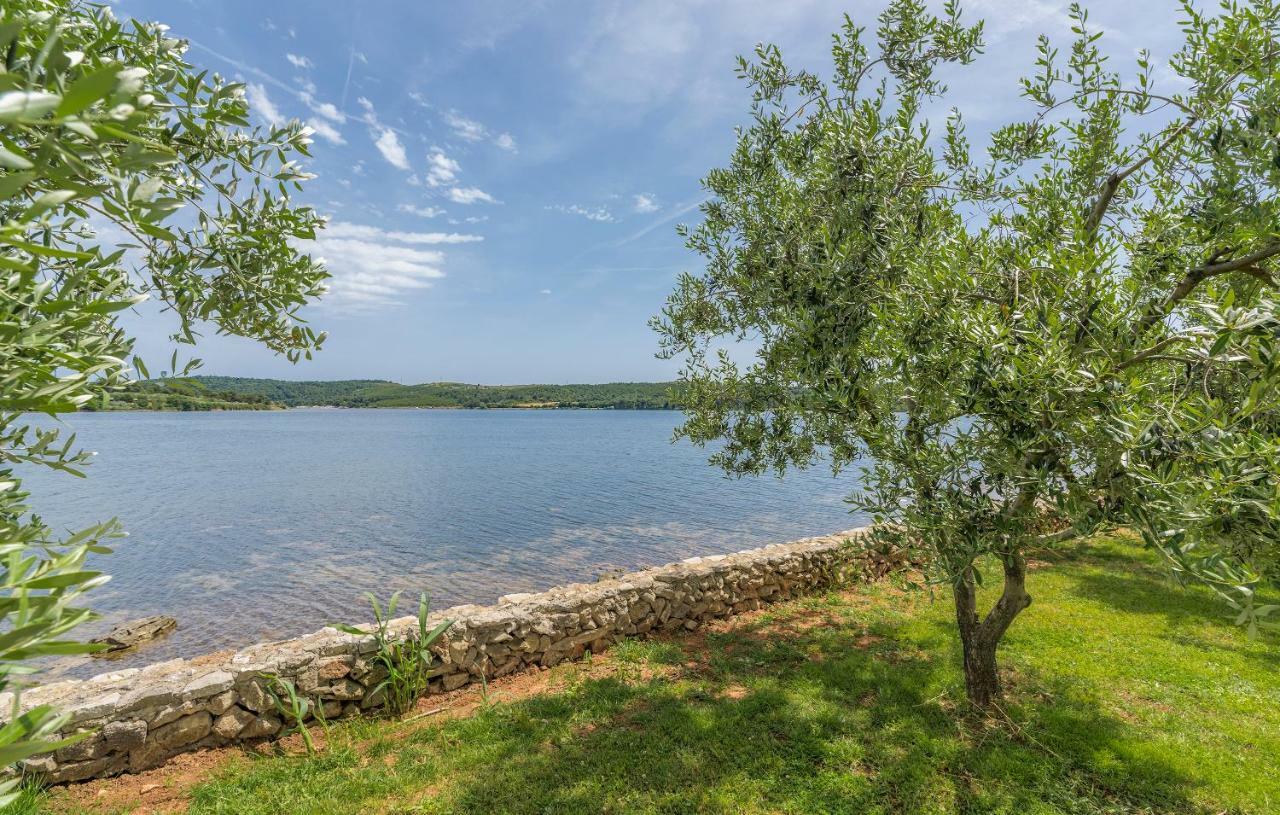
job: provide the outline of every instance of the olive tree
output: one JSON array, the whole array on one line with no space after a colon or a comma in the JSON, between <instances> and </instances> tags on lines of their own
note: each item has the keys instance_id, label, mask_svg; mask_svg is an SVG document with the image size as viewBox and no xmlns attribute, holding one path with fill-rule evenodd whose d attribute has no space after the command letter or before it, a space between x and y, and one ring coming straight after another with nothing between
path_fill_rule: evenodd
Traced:
<instances>
[{"instance_id":1,"label":"olive tree","mask_svg":"<svg viewBox=\"0 0 1280 815\"><path fill-rule=\"evenodd\" d=\"M36 658L86 651L71 632L90 617L83 594L107 579L85 563L122 532L114 520L63 536L42 522L20 480L24 470L41 466L79 475L90 456L48 422L31 422L30 415L66 413L128 380L133 341L117 318L149 296L173 315L177 343L194 343L201 326L256 339L294 361L318 348L324 337L300 322L297 310L322 292L327 273L297 247L322 224L316 212L289 199L306 177L297 161L307 155L308 133L298 125L251 129L242 86L194 69L183 58L186 46L158 24L118 22L106 6L51 0L6 0L0 12L0 372L0 635L1 767L58 745L50 739L65 719L43 706L19 715L17 695ZM0 807L12 792L11 782L0 786Z\"/></svg>"},{"instance_id":2,"label":"olive tree","mask_svg":"<svg viewBox=\"0 0 1280 815\"><path fill-rule=\"evenodd\" d=\"M1274 572L1280 511L1276 347L1280 324L1273 274L1280 249L1280 6L1270 0L1225 7L1214 15L1183 5L1185 44L1161 73L1144 52L1125 74L1111 68L1082 9L1073 7L1074 38L1063 54L1042 36L1036 63L1021 84L1027 116L993 131L974 152L960 110L941 115L946 70L962 77L983 49L981 24L966 25L955 2L936 16L915 0L895 0L882 14L873 38L849 19L833 40L830 78L787 66L776 47L763 45L738 68L755 98L750 125L740 129L728 166L708 173L702 224L681 232L705 261L704 272L684 275L655 324L664 356L682 358L688 417L678 433L698 444L720 441L711 460L734 475L809 466L825 458L836 471L854 467L862 479L851 503L878 520L877 534L907 548L932 584L950 588L961 645L967 696L978 709L999 702L996 646L1028 604L1027 554L1108 524L1133 526L1185 576L1212 584L1255 626L1275 609L1253 601L1253 591ZM987 573L1001 580L995 603L980 609L977 590Z\"/></svg>"}]
</instances>

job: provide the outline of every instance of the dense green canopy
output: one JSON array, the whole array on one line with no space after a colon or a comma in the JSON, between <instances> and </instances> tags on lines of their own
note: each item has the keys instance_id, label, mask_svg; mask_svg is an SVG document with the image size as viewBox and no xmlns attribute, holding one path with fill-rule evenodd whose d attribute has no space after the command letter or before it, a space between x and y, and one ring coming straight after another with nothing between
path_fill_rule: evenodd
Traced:
<instances>
[{"instance_id":1,"label":"dense green canopy","mask_svg":"<svg viewBox=\"0 0 1280 815\"><path fill-rule=\"evenodd\" d=\"M983 706L999 696L994 649L1015 616L1030 603L1024 563L1034 548L1099 525L1131 524L1177 568L1216 587L1250 625L1263 623L1273 607L1255 602L1255 592L1275 570L1280 528L1280 452L1276 348L1280 322L1274 275L1280 248L1280 8L1272 0L1226 5L1215 16L1182 6L1186 45L1163 67L1139 53L1132 82L1111 67L1082 9L1072 8L1076 39L1061 51L1042 37L1037 64L1022 84L1028 117L996 130L980 151L972 151L959 110L937 121L945 90L937 71L979 58L982 28L963 23L956 2L936 17L915 0L897 0L882 15L873 40L852 20L834 39L830 80L787 66L777 48L763 45L739 70L754 92L753 115L727 165L706 176L705 222L684 234L706 263L703 273L684 275L656 324L665 356L684 358L689 418L681 433L698 443L724 440L712 460L734 474L811 465L818 460L862 470L863 489L850 500L888 524L881 533L910 548L933 582L953 589L972 700ZM1006 591L994 608L980 615L973 592L987 562L998 564Z\"/></svg>"}]
</instances>

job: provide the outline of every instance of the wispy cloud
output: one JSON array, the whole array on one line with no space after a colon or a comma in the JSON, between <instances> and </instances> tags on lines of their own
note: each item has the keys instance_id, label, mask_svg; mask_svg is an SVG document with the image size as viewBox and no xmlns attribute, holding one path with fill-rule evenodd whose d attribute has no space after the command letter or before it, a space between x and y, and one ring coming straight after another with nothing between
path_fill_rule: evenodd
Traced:
<instances>
[{"instance_id":1,"label":"wispy cloud","mask_svg":"<svg viewBox=\"0 0 1280 815\"><path fill-rule=\"evenodd\" d=\"M610 210L606 206L586 207L576 204L570 205L549 205L546 209L568 214L579 216L591 221L605 223L614 223L616 219Z\"/></svg>"},{"instance_id":2,"label":"wispy cloud","mask_svg":"<svg viewBox=\"0 0 1280 815\"><path fill-rule=\"evenodd\" d=\"M397 206L398 211L404 212L425 218L435 218L445 214L445 209L430 206L422 207L407 203L403 203Z\"/></svg>"},{"instance_id":3,"label":"wispy cloud","mask_svg":"<svg viewBox=\"0 0 1280 815\"><path fill-rule=\"evenodd\" d=\"M660 207L655 198L648 194L635 194L633 197L635 212L643 214L652 213L658 211Z\"/></svg>"},{"instance_id":4,"label":"wispy cloud","mask_svg":"<svg viewBox=\"0 0 1280 815\"><path fill-rule=\"evenodd\" d=\"M339 145L347 143L341 133L332 125L328 122L315 116L307 120L307 124L316 134L332 144Z\"/></svg>"},{"instance_id":5,"label":"wispy cloud","mask_svg":"<svg viewBox=\"0 0 1280 815\"><path fill-rule=\"evenodd\" d=\"M660 218L656 219L638 231L612 244L615 248L625 245L641 238L658 228L693 210L702 204L707 199L698 199L681 206Z\"/></svg>"},{"instance_id":6,"label":"wispy cloud","mask_svg":"<svg viewBox=\"0 0 1280 815\"><path fill-rule=\"evenodd\" d=\"M456 110L451 110L444 113L444 120L456 137L471 143L476 143L488 140L501 149L508 152L516 152L517 148L515 138L508 132L494 133L482 123L463 115ZM430 106L420 94L412 93L409 95L421 106L430 110Z\"/></svg>"},{"instance_id":7,"label":"wispy cloud","mask_svg":"<svg viewBox=\"0 0 1280 815\"><path fill-rule=\"evenodd\" d=\"M450 111L445 114L445 120L456 136L466 141L473 142L481 141L487 138L488 134L487 128L479 122L468 118L455 111Z\"/></svg>"},{"instance_id":8,"label":"wispy cloud","mask_svg":"<svg viewBox=\"0 0 1280 815\"><path fill-rule=\"evenodd\" d=\"M435 148L429 153L427 161L428 167L426 179L427 184L432 187L446 186L456 181L457 175L460 171L460 165L454 160L445 155L439 148Z\"/></svg>"},{"instance_id":9,"label":"wispy cloud","mask_svg":"<svg viewBox=\"0 0 1280 815\"><path fill-rule=\"evenodd\" d=\"M462 188L454 187L449 190L448 196L450 200L456 203L468 205L478 203L487 203L494 204L501 203L492 196L486 192L478 188L474 187Z\"/></svg>"},{"instance_id":10,"label":"wispy cloud","mask_svg":"<svg viewBox=\"0 0 1280 815\"><path fill-rule=\"evenodd\" d=\"M345 124L347 117L334 104L327 102L322 102L315 98L313 90L305 90L299 94L299 98L316 114L337 124Z\"/></svg>"},{"instance_id":11,"label":"wispy cloud","mask_svg":"<svg viewBox=\"0 0 1280 815\"><path fill-rule=\"evenodd\" d=\"M246 88L246 97L250 106L260 117L273 126L278 126L284 123L285 118L278 108L270 99L264 86L258 83L247 83Z\"/></svg>"},{"instance_id":12,"label":"wispy cloud","mask_svg":"<svg viewBox=\"0 0 1280 815\"><path fill-rule=\"evenodd\" d=\"M404 171L411 171L412 167L408 159L407 153L396 129L383 124L377 114L374 104L368 98L361 96L356 100L364 112L361 118L370 128L370 135L374 142L375 146L384 158L395 167Z\"/></svg>"},{"instance_id":13,"label":"wispy cloud","mask_svg":"<svg viewBox=\"0 0 1280 815\"><path fill-rule=\"evenodd\" d=\"M395 131L389 128L385 128L380 131L374 131L378 134L374 140L375 145L384 158L391 164L401 170L408 171L412 169L404 147Z\"/></svg>"},{"instance_id":14,"label":"wispy cloud","mask_svg":"<svg viewBox=\"0 0 1280 815\"><path fill-rule=\"evenodd\" d=\"M451 233L428 233L389 231L373 226L340 221L331 223L312 241L304 242L301 247L324 261L332 276L327 294L321 302L325 309L350 313L365 313L399 305L408 294L431 287L436 280L445 277L443 266L445 254L437 249L420 248L426 245L466 243L482 240L480 236Z\"/></svg>"},{"instance_id":15,"label":"wispy cloud","mask_svg":"<svg viewBox=\"0 0 1280 815\"><path fill-rule=\"evenodd\" d=\"M332 222L324 229L324 236L332 238L353 238L371 240L390 240L403 243L425 245L470 243L483 241L483 236L469 234L434 232L413 232L386 230L376 227L345 222Z\"/></svg>"},{"instance_id":16,"label":"wispy cloud","mask_svg":"<svg viewBox=\"0 0 1280 815\"><path fill-rule=\"evenodd\" d=\"M314 67L314 64L310 59L305 56L301 56L290 53L286 53L286 59L295 67L301 69L309 69Z\"/></svg>"}]
</instances>

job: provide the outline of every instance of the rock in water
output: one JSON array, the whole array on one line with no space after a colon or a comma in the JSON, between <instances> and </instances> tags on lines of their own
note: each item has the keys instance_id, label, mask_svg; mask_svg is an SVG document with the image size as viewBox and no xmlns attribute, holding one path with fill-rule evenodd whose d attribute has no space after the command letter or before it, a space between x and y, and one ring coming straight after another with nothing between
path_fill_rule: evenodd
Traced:
<instances>
[{"instance_id":1,"label":"rock in water","mask_svg":"<svg viewBox=\"0 0 1280 815\"><path fill-rule=\"evenodd\" d=\"M167 634L176 628L178 622L171 616L157 615L123 623L115 627L105 636L90 640L89 642L108 646L102 650L92 654L96 657L103 656L132 647Z\"/></svg>"}]
</instances>

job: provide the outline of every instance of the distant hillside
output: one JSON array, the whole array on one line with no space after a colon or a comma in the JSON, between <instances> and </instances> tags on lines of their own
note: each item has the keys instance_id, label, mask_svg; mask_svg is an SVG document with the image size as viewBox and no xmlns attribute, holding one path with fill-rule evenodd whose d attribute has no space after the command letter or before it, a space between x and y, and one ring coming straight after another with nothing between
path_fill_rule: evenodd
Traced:
<instances>
[{"instance_id":1,"label":"distant hillside","mask_svg":"<svg viewBox=\"0 0 1280 815\"><path fill-rule=\"evenodd\" d=\"M164 379L132 383L122 390L112 392L83 406L81 410L90 411L149 410L170 411L263 410L283 409L284 404L259 394L214 387L188 379Z\"/></svg>"},{"instance_id":2,"label":"distant hillside","mask_svg":"<svg viewBox=\"0 0 1280 815\"><path fill-rule=\"evenodd\" d=\"M195 376L190 379L211 390L235 392L260 396L290 407L319 405L340 406L350 406L360 393L371 388L381 386L402 387L395 383L383 380L300 381L217 376Z\"/></svg>"},{"instance_id":3,"label":"distant hillside","mask_svg":"<svg viewBox=\"0 0 1280 815\"><path fill-rule=\"evenodd\" d=\"M379 380L299 381L212 376L198 376L191 379L211 391L254 395L288 406L481 408L524 408L675 409L680 406L670 393L678 383L612 383L602 384L490 386L448 382L408 385Z\"/></svg>"}]
</instances>

